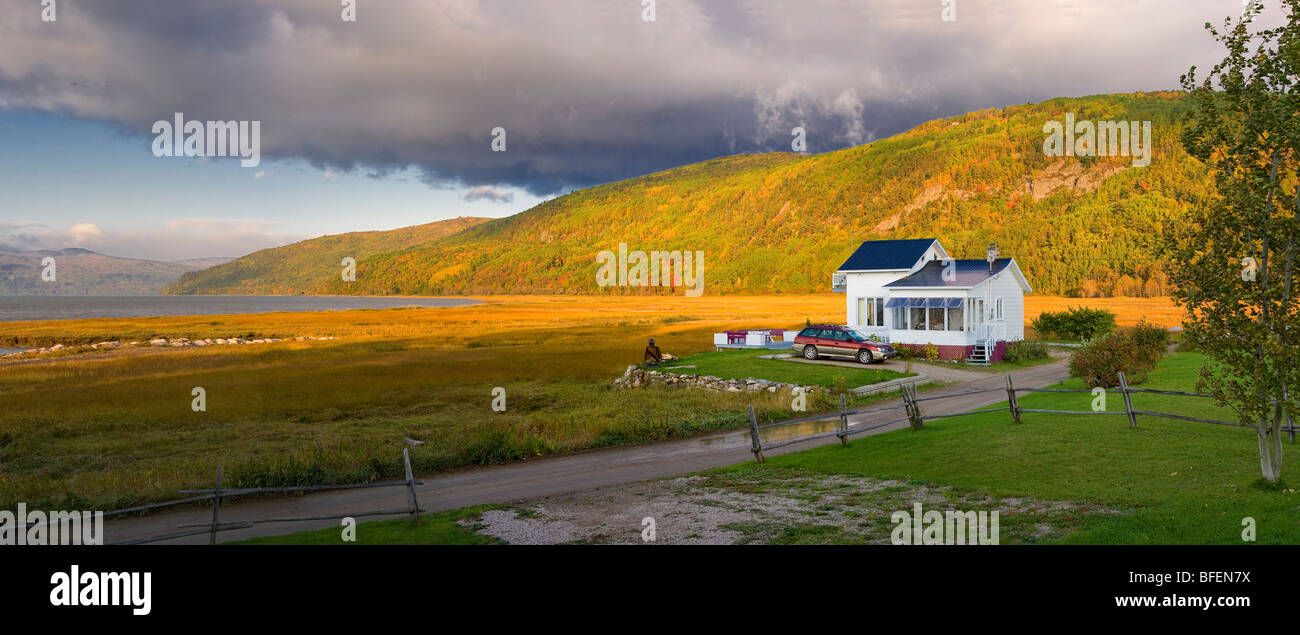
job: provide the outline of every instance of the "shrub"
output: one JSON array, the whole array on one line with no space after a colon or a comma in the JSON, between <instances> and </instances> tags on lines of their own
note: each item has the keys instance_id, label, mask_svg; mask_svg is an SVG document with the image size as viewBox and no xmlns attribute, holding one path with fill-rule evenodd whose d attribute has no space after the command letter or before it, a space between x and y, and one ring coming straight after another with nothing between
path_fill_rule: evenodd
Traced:
<instances>
[{"instance_id":1,"label":"shrub","mask_svg":"<svg viewBox=\"0 0 1300 635\"><path fill-rule=\"evenodd\" d=\"M1133 328L1128 331L1128 335L1137 346L1139 357L1153 368L1167 350L1169 343L1169 334L1166 328L1147 324L1143 318Z\"/></svg>"},{"instance_id":2,"label":"shrub","mask_svg":"<svg viewBox=\"0 0 1300 635\"><path fill-rule=\"evenodd\" d=\"M927 343L925 346L924 355L926 360L931 361L937 361L939 358L939 349L932 343Z\"/></svg>"},{"instance_id":3,"label":"shrub","mask_svg":"<svg viewBox=\"0 0 1300 635\"><path fill-rule=\"evenodd\" d=\"M1164 354L1168 341L1168 333L1161 328L1148 325L1143 321L1136 326L1123 332L1111 333L1096 338L1072 354L1070 362L1070 376L1081 378L1089 387L1113 387L1119 385L1118 373L1123 371L1131 384L1142 383Z\"/></svg>"},{"instance_id":4,"label":"shrub","mask_svg":"<svg viewBox=\"0 0 1300 635\"><path fill-rule=\"evenodd\" d=\"M1040 337L1051 336L1087 341L1115 330L1115 314L1108 310L1083 307L1069 307L1065 312L1044 312L1032 321L1033 328L1039 333Z\"/></svg>"},{"instance_id":5,"label":"shrub","mask_svg":"<svg viewBox=\"0 0 1300 635\"><path fill-rule=\"evenodd\" d=\"M899 359L904 360L912 360L917 358L918 356L916 349L906 345L896 345L895 349L898 354Z\"/></svg>"},{"instance_id":6,"label":"shrub","mask_svg":"<svg viewBox=\"0 0 1300 635\"><path fill-rule=\"evenodd\" d=\"M1014 362L1040 359L1044 359L1049 356L1047 344L1041 342L1021 341L1009 342L1003 355L1003 361L1010 362Z\"/></svg>"}]
</instances>

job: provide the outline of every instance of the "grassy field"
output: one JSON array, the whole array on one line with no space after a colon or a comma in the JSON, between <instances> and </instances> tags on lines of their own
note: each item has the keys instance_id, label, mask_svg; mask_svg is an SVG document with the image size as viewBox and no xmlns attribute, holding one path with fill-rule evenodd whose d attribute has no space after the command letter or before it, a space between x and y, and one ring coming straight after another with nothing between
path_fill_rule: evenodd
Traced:
<instances>
[{"instance_id":1,"label":"grassy field","mask_svg":"<svg viewBox=\"0 0 1300 635\"><path fill-rule=\"evenodd\" d=\"M758 378L781 382L823 386L833 388L841 384L850 389L908 376L898 372L866 366L854 368L793 363L788 361L759 358L783 351L759 350L737 350L696 354L664 365L661 370L683 374L712 376L727 379L737 379ZM681 366L695 366L695 368L685 368Z\"/></svg>"},{"instance_id":2,"label":"grassy field","mask_svg":"<svg viewBox=\"0 0 1300 635\"><path fill-rule=\"evenodd\" d=\"M1132 326L1144 318L1148 324L1170 327L1181 325L1184 312L1168 297L1150 298L1116 297L1104 298L1073 298L1045 295L1026 295L1025 300L1025 322L1028 336L1033 337L1030 322L1044 311L1062 311L1069 307L1083 306L1111 311L1115 313L1118 326Z\"/></svg>"},{"instance_id":3,"label":"grassy field","mask_svg":"<svg viewBox=\"0 0 1300 635\"><path fill-rule=\"evenodd\" d=\"M640 362L645 338L655 336L664 351L684 356L713 349L711 333L734 327L794 328L808 321L841 322L843 296L593 297L506 297L467 307L3 323L0 345L25 346L176 338L335 336L340 340L226 347L78 351L0 361L0 508L12 508L20 501L43 507L107 509L175 497L178 489L208 485L218 465L224 465L229 486L242 487L366 481L397 476L406 437L425 442L411 451L415 469L424 472L616 444L679 437L743 425L748 395L660 389L615 392L609 385L628 365ZM793 416L783 395L762 395L752 402L764 420ZM191 390L199 386L207 391L207 411L191 411ZM505 388L508 411L492 412L492 389Z\"/></svg>"},{"instance_id":4,"label":"grassy field","mask_svg":"<svg viewBox=\"0 0 1300 635\"><path fill-rule=\"evenodd\" d=\"M1041 499L1085 502L1125 510L1119 515L1087 518L1064 542L1095 544L1241 544L1242 518L1256 518L1259 543L1300 544L1300 493L1286 487L1265 487L1259 483L1259 462L1255 433L1249 429L1145 417L1131 430L1124 416L1024 414L1024 423L1016 426L1004 412L928 422L921 432L902 431L865 438L846 447L827 447L771 458L765 466L741 466L735 469L797 468L820 472L941 483L998 497L1026 496ZM1198 354L1184 353L1168 356L1142 387L1172 390L1191 390L1202 361ZM1135 408L1234 421L1232 413L1203 399L1154 395L1135 395ZM1089 411L1091 394L1036 393L1021 398L1022 407ZM1300 480L1300 446L1288 444L1284 478ZM1108 398L1108 411L1124 410L1119 395ZM1083 387L1079 380L1069 380L1067 387Z\"/></svg>"},{"instance_id":5,"label":"grassy field","mask_svg":"<svg viewBox=\"0 0 1300 635\"><path fill-rule=\"evenodd\" d=\"M1249 516L1257 521L1259 544L1300 544L1300 493L1286 485L1265 487L1259 480L1257 448L1253 430L1145 417L1132 430L1124 416L1025 414L1023 424L1014 424L1004 412L928 422L922 431L903 430L856 439L847 447L836 444L770 458L765 464L745 463L708 472L708 477L738 491L761 491L766 484L799 474L860 476L953 488L955 500L1058 501L1078 503L1078 511L1051 509L1037 518L1022 515L1007 519L1013 536L1017 527L1051 524L1055 542L1082 544L1241 544L1242 520ZM1143 387L1186 391L1191 387L1202 358L1196 353L1179 353L1165 359ZM1140 409L1231 419L1229 412L1195 398L1136 394L1135 401ZM1039 393L1022 397L1022 407L1089 410L1090 394ZM404 520L384 527L393 540L408 543L430 534L429 522L445 522L442 532L465 531L453 520L473 516L472 512L447 520L437 515L416 529ZM783 527L788 542L825 543L853 537L812 523ZM304 532L272 540L279 543L338 541L338 530ZM1288 443L1284 476L1292 482L1300 478L1300 453ZM1122 399L1111 394L1108 411L1122 411ZM909 501L895 501L897 508L907 509ZM1079 388L1082 384L1072 379L1065 386Z\"/></svg>"},{"instance_id":6,"label":"grassy field","mask_svg":"<svg viewBox=\"0 0 1300 635\"><path fill-rule=\"evenodd\" d=\"M655 336L665 351L682 355L712 349L711 333L742 321L778 328L834 318L832 299L793 297L508 298L468 307L341 312L6 323L5 335L24 344L143 340L153 337L235 337L337 336L339 340L230 347L96 350L5 362L0 381L0 508L11 508L19 501L42 506L109 509L145 501L176 498L176 490L208 484L220 464L234 487L365 481L398 475L405 437L426 443L410 449L415 469L424 472L616 444L685 436L743 425L750 400L764 417L790 417L789 399L778 393L760 396L660 388L617 392L610 386L628 365L639 362L646 337ZM191 411L193 387L207 390L207 411ZM494 387L506 389L507 412L491 410Z\"/></svg>"}]
</instances>

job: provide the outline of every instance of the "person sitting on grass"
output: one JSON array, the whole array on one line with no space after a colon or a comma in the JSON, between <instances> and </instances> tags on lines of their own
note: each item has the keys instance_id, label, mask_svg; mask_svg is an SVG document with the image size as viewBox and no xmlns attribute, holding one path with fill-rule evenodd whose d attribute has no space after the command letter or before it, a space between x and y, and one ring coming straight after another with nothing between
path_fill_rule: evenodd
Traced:
<instances>
[{"instance_id":1,"label":"person sitting on grass","mask_svg":"<svg viewBox=\"0 0 1300 635\"><path fill-rule=\"evenodd\" d=\"M656 346L654 338L650 338L644 354L643 362L651 366L656 366L663 362L663 355L660 349Z\"/></svg>"}]
</instances>

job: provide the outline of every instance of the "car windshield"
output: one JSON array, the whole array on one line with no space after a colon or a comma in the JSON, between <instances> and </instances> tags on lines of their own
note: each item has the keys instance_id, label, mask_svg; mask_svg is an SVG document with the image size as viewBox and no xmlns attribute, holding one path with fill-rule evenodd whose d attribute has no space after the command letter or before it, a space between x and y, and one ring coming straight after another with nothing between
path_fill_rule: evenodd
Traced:
<instances>
[{"instance_id":1,"label":"car windshield","mask_svg":"<svg viewBox=\"0 0 1300 635\"><path fill-rule=\"evenodd\" d=\"M845 331L853 341L860 342L865 342L870 341L870 338L863 334L854 330L849 329Z\"/></svg>"}]
</instances>

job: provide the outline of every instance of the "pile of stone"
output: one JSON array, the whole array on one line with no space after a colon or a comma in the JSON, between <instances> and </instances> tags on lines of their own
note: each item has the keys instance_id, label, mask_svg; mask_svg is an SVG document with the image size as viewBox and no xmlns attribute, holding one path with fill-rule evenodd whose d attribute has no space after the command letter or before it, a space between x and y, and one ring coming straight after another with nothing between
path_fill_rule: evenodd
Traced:
<instances>
[{"instance_id":1,"label":"pile of stone","mask_svg":"<svg viewBox=\"0 0 1300 635\"><path fill-rule=\"evenodd\" d=\"M301 336L287 339L281 338L247 339L237 337L231 338L207 338L199 340L191 340L187 338L156 338L147 342L135 341L125 343L118 341L106 341L93 344L68 346L60 344L2 355L0 358L9 358L30 355L37 355L67 350L116 349L114 348L147 346L160 347L198 347L249 344L264 344L288 341L318 341L335 340L335 337L322 337Z\"/></svg>"},{"instance_id":2,"label":"pile of stone","mask_svg":"<svg viewBox=\"0 0 1300 635\"><path fill-rule=\"evenodd\" d=\"M675 387L698 388L728 392L755 392L764 391L772 393L800 388L807 394L824 388L817 386L804 386L753 378L741 379L727 379L705 375L689 375L653 370L645 370L635 366L629 366L622 377L615 379L613 383L616 388L640 388L653 384Z\"/></svg>"}]
</instances>

